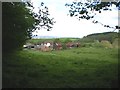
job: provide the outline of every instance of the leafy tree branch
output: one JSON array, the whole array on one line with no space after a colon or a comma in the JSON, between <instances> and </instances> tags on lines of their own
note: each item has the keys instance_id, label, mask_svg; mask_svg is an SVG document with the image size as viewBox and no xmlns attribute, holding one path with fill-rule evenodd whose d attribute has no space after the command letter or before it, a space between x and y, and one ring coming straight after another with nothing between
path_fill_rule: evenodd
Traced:
<instances>
[{"instance_id":1,"label":"leafy tree branch","mask_svg":"<svg viewBox=\"0 0 120 90\"><path fill-rule=\"evenodd\" d=\"M113 10L109 7L112 7L113 4L117 6L115 7L119 8L117 9L120 10L120 1L118 0L114 0L114 2L109 1L111 2L101 2L101 0L84 0L84 2L82 2L78 0L79 1L75 1L70 4L66 3L65 6L69 8L69 16L74 17L72 16L77 17L78 17L79 21L80 19L84 19L88 20L93 19L96 14L96 12L102 13L101 12L103 11L101 10L107 11L107 10L111 11ZM113 31L117 30L115 29L120 29L120 26L116 25L115 27L111 27L110 25L105 25L98 21L95 20L91 21L95 24L98 23L105 27L109 28L113 28L114 30Z\"/></svg>"}]
</instances>

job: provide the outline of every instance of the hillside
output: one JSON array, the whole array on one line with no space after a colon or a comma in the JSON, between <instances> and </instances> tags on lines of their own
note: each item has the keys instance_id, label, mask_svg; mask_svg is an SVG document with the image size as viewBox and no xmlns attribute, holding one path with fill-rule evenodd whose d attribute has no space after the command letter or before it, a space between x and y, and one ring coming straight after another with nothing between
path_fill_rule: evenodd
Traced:
<instances>
[{"instance_id":1,"label":"hillside","mask_svg":"<svg viewBox=\"0 0 120 90\"><path fill-rule=\"evenodd\" d=\"M106 32L102 33L98 33L90 34L86 36L79 40L79 41L84 42L94 42L95 40L99 40L99 41L103 40L107 40L111 42L112 43L116 37L117 39L118 37L118 33L116 32Z\"/></svg>"},{"instance_id":2,"label":"hillside","mask_svg":"<svg viewBox=\"0 0 120 90\"><path fill-rule=\"evenodd\" d=\"M30 43L35 44L45 42L43 41L57 42L61 43L63 46L64 47L65 46L66 48L65 44L66 46L66 43L70 42L74 42L75 43L76 42L81 44L81 47L105 47L114 48L112 47L118 48L119 47L118 44L119 46L118 42L119 44L118 39L118 33L116 32L104 32L102 33L98 33L90 34L86 36L85 36L82 38L46 38L32 39L29 40L25 43ZM102 43L97 43L100 42Z\"/></svg>"}]
</instances>

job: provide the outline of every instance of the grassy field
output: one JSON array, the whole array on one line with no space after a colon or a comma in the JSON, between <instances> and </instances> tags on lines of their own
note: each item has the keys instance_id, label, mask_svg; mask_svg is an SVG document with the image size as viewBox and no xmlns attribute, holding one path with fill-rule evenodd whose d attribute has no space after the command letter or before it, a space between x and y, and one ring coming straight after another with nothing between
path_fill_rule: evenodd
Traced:
<instances>
[{"instance_id":1,"label":"grassy field","mask_svg":"<svg viewBox=\"0 0 120 90\"><path fill-rule=\"evenodd\" d=\"M78 38L53 38L49 39L31 39L26 42L33 43L37 43L45 41L53 41L57 40L62 43L64 43L66 41L76 41L80 39Z\"/></svg>"},{"instance_id":2,"label":"grassy field","mask_svg":"<svg viewBox=\"0 0 120 90\"><path fill-rule=\"evenodd\" d=\"M16 88L110 88L117 87L118 85L118 50L116 49L95 48L94 48L76 48L74 49L57 51L47 52L36 51L30 50L25 50L18 52L17 52L13 55L11 54L10 53L8 57L3 56L3 88L11 88L9 87Z\"/></svg>"}]
</instances>

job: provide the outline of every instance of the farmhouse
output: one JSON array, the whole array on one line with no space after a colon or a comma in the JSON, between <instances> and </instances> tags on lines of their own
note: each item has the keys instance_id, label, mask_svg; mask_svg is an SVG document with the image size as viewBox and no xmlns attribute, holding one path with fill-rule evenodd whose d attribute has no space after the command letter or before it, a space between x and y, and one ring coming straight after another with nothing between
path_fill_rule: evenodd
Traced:
<instances>
[{"instance_id":1,"label":"farmhouse","mask_svg":"<svg viewBox=\"0 0 120 90\"><path fill-rule=\"evenodd\" d=\"M28 43L22 47L24 47L24 48L37 50L42 51L46 51L44 52L55 50L62 50L63 48L63 46L61 42L49 41L42 41L44 42L39 42L35 44ZM69 42L64 45L68 48L79 47L80 45L80 43L78 42Z\"/></svg>"},{"instance_id":2,"label":"farmhouse","mask_svg":"<svg viewBox=\"0 0 120 90\"><path fill-rule=\"evenodd\" d=\"M53 42L51 41L43 41L45 42L40 42L35 44L35 49L38 50L45 51L49 51L53 50Z\"/></svg>"},{"instance_id":3,"label":"farmhouse","mask_svg":"<svg viewBox=\"0 0 120 90\"><path fill-rule=\"evenodd\" d=\"M60 42L58 43L59 42L49 41L44 41L42 42L36 43L34 46L36 50L45 51L59 50L63 49L62 48L62 44Z\"/></svg>"}]
</instances>

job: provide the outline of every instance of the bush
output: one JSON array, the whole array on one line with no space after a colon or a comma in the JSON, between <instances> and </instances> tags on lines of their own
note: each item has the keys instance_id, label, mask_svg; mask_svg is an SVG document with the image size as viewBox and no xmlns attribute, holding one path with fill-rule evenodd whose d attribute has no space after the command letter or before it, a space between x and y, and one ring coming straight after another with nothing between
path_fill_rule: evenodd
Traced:
<instances>
[{"instance_id":1,"label":"bush","mask_svg":"<svg viewBox=\"0 0 120 90\"><path fill-rule=\"evenodd\" d=\"M63 49L67 49L67 47L65 43L63 43L62 46Z\"/></svg>"},{"instance_id":2,"label":"bush","mask_svg":"<svg viewBox=\"0 0 120 90\"><path fill-rule=\"evenodd\" d=\"M21 2L12 3L8 2L6 3L2 3L2 21L3 19L2 25L3 23L2 28L3 26L2 35L2 43L3 47L2 48L3 52L10 52L16 50L21 49L26 40L30 38L31 33L29 32L32 32L34 22L35 22L33 17L32 16L31 14L30 16L30 12L28 8L26 8L26 4ZM25 16L27 17L29 18L25 18Z\"/></svg>"},{"instance_id":3,"label":"bush","mask_svg":"<svg viewBox=\"0 0 120 90\"><path fill-rule=\"evenodd\" d=\"M113 47L111 43L110 42L106 40L102 40L101 43L102 46L106 48L112 48Z\"/></svg>"},{"instance_id":4,"label":"bush","mask_svg":"<svg viewBox=\"0 0 120 90\"><path fill-rule=\"evenodd\" d=\"M81 47L93 47L93 43L83 43L82 42Z\"/></svg>"},{"instance_id":5,"label":"bush","mask_svg":"<svg viewBox=\"0 0 120 90\"><path fill-rule=\"evenodd\" d=\"M119 48L119 41L118 40L120 39L116 38L116 40L115 38L112 44L114 48Z\"/></svg>"},{"instance_id":6,"label":"bush","mask_svg":"<svg viewBox=\"0 0 120 90\"><path fill-rule=\"evenodd\" d=\"M100 44L102 43L95 43L94 42L93 47L102 48L104 47Z\"/></svg>"}]
</instances>

